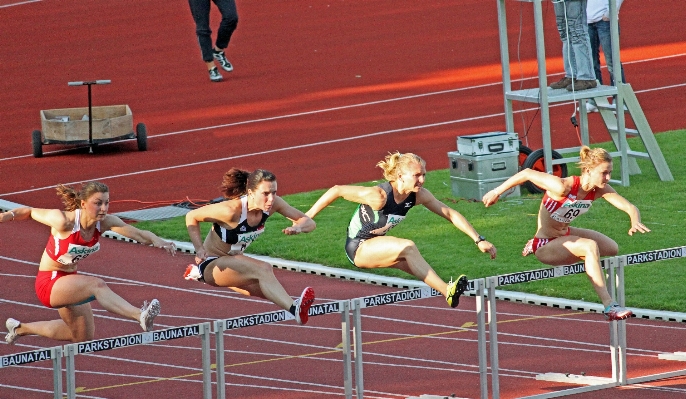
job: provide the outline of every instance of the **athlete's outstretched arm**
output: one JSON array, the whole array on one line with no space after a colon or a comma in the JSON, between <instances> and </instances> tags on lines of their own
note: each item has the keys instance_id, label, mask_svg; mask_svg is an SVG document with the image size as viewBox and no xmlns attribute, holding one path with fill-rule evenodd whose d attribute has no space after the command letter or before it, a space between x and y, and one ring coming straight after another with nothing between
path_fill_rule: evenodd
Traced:
<instances>
[{"instance_id":1,"label":"athlete's outstretched arm","mask_svg":"<svg viewBox=\"0 0 686 399\"><path fill-rule=\"evenodd\" d=\"M640 213L637 207L620 195L611 186L607 185L603 189L604 192L601 195L603 198L618 209L623 211L629 215L631 224L628 234L631 235L636 232L645 233L651 231L646 226L642 224Z\"/></svg>"},{"instance_id":2,"label":"athlete's outstretched arm","mask_svg":"<svg viewBox=\"0 0 686 399\"><path fill-rule=\"evenodd\" d=\"M370 205L375 210L381 209L385 203L386 199L386 194L381 188L376 186L372 187L356 186L336 185L331 188L318 199L315 203L306 213L307 216L313 219L320 211L340 197L352 202Z\"/></svg>"},{"instance_id":3,"label":"athlete's outstretched arm","mask_svg":"<svg viewBox=\"0 0 686 399\"><path fill-rule=\"evenodd\" d=\"M119 217L112 215L107 215L104 220L104 227L126 237L146 245L152 245L155 247L164 249L174 257L176 250L175 244L170 241L166 241L149 231L139 229L122 221Z\"/></svg>"},{"instance_id":4,"label":"athlete's outstretched arm","mask_svg":"<svg viewBox=\"0 0 686 399\"><path fill-rule=\"evenodd\" d=\"M27 207L20 207L0 214L0 222L6 223L6 222L27 220L32 219L53 228L58 231L62 231L66 229L66 225L68 221L64 211L56 209L47 209Z\"/></svg>"},{"instance_id":5,"label":"athlete's outstretched arm","mask_svg":"<svg viewBox=\"0 0 686 399\"><path fill-rule=\"evenodd\" d=\"M443 217L452 223L457 228L467 235L475 242L479 239L480 235L461 213L449 207L437 199L435 197L429 190L422 188L417 194L417 203L425 206L425 207L438 215ZM497 251L494 245L486 240L482 240L477 244L479 249L483 252L488 252L493 260L496 258Z\"/></svg>"},{"instance_id":6,"label":"athlete's outstretched arm","mask_svg":"<svg viewBox=\"0 0 686 399\"><path fill-rule=\"evenodd\" d=\"M508 179L499 186L483 195L482 201L486 207L495 204L503 193L516 186L529 181L544 190L556 196L560 196L564 194L565 189L563 180L559 177L527 168L517 173Z\"/></svg>"},{"instance_id":7,"label":"athlete's outstretched arm","mask_svg":"<svg viewBox=\"0 0 686 399\"><path fill-rule=\"evenodd\" d=\"M280 197L277 196L274 201L273 210L279 213L293 222L293 225L282 230L285 235L293 235L301 233L308 233L314 230L316 226L316 224L311 218L301 211L293 207Z\"/></svg>"}]
</instances>

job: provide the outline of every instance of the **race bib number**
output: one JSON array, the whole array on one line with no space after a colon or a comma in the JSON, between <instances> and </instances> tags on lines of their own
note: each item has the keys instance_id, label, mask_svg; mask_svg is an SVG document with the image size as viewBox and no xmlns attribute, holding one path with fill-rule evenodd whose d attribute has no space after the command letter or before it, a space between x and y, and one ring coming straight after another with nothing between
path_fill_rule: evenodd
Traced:
<instances>
[{"instance_id":1,"label":"race bib number","mask_svg":"<svg viewBox=\"0 0 686 399\"><path fill-rule=\"evenodd\" d=\"M68 265L76 263L81 260L96 252L100 250L100 243L98 242L91 247L83 246L71 243L69 244L67 252L61 256L56 260L63 265Z\"/></svg>"},{"instance_id":2,"label":"race bib number","mask_svg":"<svg viewBox=\"0 0 686 399\"><path fill-rule=\"evenodd\" d=\"M551 214L552 219L562 223L571 223L574 219L583 214L587 212L591 208L592 201L586 200L581 200L577 201L569 202L564 203L561 207Z\"/></svg>"}]
</instances>

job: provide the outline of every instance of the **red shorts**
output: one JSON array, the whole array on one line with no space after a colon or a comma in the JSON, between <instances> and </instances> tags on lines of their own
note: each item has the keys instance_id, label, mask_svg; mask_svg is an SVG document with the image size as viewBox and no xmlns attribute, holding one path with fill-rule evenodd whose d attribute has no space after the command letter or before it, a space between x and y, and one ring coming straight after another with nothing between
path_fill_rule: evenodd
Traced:
<instances>
[{"instance_id":1,"label":"red shorts","mask_svg":"<svg viewBox=\"0 0 686 399\"><path fill-rule=\"evenodd\" d=\"M39 300L48 308L52 308L50 300L52 288L57 280L62 277L68 275L76 274L78 272L46 271L39 271L36 277L35 286L36 294Z\"/></svg>"},{"instance_id":2,"label":"red shorts","mask_svg":"<svg viewBox=\"0 0 686 399\"><path fill-rule=\"evenodd\" d=\"M546 238L539 238L535 237L528 241L525 246L522 252L522 255L525 256L536 253L536 251L551 241L560 237ZM565 236L570 235L570 230L569 228Z\"/></svg>"}]
</instances>

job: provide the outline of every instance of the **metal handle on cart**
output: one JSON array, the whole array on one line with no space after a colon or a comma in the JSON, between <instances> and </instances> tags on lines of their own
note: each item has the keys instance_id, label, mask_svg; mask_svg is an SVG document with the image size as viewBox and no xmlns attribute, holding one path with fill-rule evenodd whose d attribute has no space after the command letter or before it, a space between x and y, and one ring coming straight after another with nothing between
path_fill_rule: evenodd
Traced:
<instances>
[{"instance_id":1,"label":"metal handle on cart","mask_svg":"<svg viewBox=\"0 0 686 399\"><path fill-rule=\"evenodd\" d=\"M93 81L84 81L68 82L69 87L70 86L88 85L97 84L110 84L112 80L97 80Z\"/></svg>"}]
</instances>

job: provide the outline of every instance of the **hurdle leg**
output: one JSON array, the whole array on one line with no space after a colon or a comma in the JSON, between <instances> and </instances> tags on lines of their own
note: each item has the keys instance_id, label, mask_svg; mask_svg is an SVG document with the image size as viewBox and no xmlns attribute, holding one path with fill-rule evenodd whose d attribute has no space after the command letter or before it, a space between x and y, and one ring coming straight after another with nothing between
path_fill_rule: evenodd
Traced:
<instances>
[{"instance_id":1,"label":"hurdle leg","mask_svg":"<svg viewBox=\"0 0 686 399\"><path fill-rule=\"evenodd\" d=\"M216 369L217 391L217 399L226 399L225 380L224 348L224 340L225 320L214 320L215 342L215 357Z\"/></svg>"},{"instance_id":2,"label":"hurdle leg","mask_svg":"<svg viewBox=\"0 0 686 399\"><path fill-rule=\"evenodd\" d=\"M342 342L344 388L346 399L352 399L352 378L351 355L350 332L350 301L343 301L341 307L341 320Z\"/></svg>"},{"instance_id":3,"label":"hurdle leg","mask_svg":"<svg viewBox=\"0 0 686 399\"><path fill-rule=\"evenodd\" d=\"M354 344L355 366L355 375L356 395L357 399L363 399L364 388L363 375L362 343L361 332L361 312L362 304L361 299L358 298L352 301L353 319L353 332Z\"/></svg>"},{"instance_id":4,"label":"hurdle leg","mask_svg":"<svg viewBox=\"0 0 686 399\"><path fill-rule=\"evenodd\" d=\"M488 399L487 359L485 329L485 323L486 321L484 308L485 303L484 296L484 279L479 279L475 281L476 297L477 328L478 332L478 353L480 377L481 399Z\"/></svg>"},{"instance_id":5,"label":"hurdle leg","mask_svg":"<svg viewBox=\"0 0 686 399\"><path fill-rule=\"evenodd\" d=\"M212 384L211 367L210 340L210 322L205 322L200 325L200 329L202 353L203 384L203 399L212 399L212 389L211 382Z\"/></svg>"},{"instance_id":6,"label":"hurdle leg","mask_svg":"<svg viewBox=\"0 0 686 399\"><path fill-rule=\"evenodd\" d=\"M53 385L54 399L63 399L62 372L62 357L63 355L61 346L51 348L51 352L53 367Z\"/></svg>"},{"instance_id":7,"label":"hurdle leg","mask_svg":"<svg viewBox=\"0 0 686 399\"><path fill-rule=\"evenodd\" d=\"M619 373L618 378L620 385L627 385L627 371L626 352L627 348L626 333L626 320L618 321L617 339L618 337L618 369ZM621 306L625 306L625 291L624 268L626 256L622 257L615 257L617 264L616 275L617 283L617 301Z\"/></svg>"},{"instance_id":8,"label":"hurdle leg","mask_svg":"<svg viewBox=\"0 0 686 399\"><path fill-rule=\"evenodd\" d=\"M496 299L495 290L497 286L497 278L490 277L486 280L486 284L488 301L488 315L490 346L489 345L490 353L491 381L492 399L499 399L499 377L498 372L499 368L498 357L498 352L496 306Z\"/></svg>"},{"instance_id":9,"label":"hurdle leg","mask_svg":"<svg viewBox=\"0 0 686 399\"><path fill-rule=\"evenodd\" d=\"M69 344L64 346L64 348L66 359L66 381L67 399L75 399L76 395L75 372L75 356L76 348L75 344Z\"/></svg>"}]
</instances>

